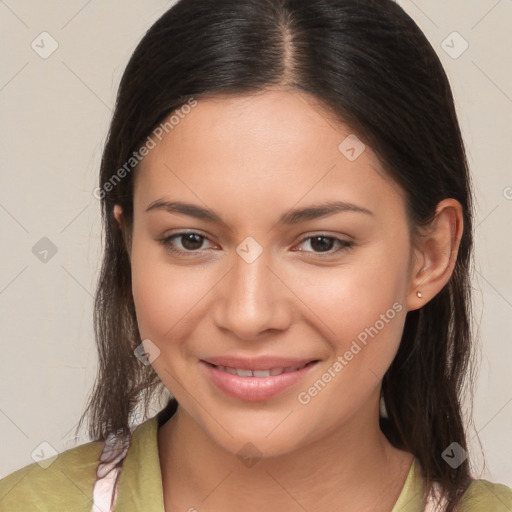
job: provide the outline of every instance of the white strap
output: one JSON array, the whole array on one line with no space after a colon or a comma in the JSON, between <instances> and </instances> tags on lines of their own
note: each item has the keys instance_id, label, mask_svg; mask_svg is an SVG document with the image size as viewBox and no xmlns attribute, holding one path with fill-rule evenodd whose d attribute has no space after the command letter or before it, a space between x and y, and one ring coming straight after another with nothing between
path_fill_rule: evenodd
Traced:
<instances>
[{"instance_id":1,"label":"white strap","mask_svg":"<svg viewBox=\"0 0 512 512\"><path fill-rule=\"evenodd\" d=\"M446 509L447 502L445 497L443 496L439 505L440 508L436 508L437 499L441 494L441 487L439 483L435 482L433 484L433 490L431 494L427 498L427 502L425 507L424 512L444 512Z\"/></svg>"},{"instance_id":2,"label":"white strap","mask_svg":"<svg viewBox=\"0 0 512 512\"><path fill-rule=\"evenodd\" d=\"M118 439L114 435L110 435L105 442L100 458L100 463L97 468L96 475L96 480L93 493L93 506L91 512L113 512L117 495L117 487L115 484L122 467L113 467L126 456L129 446L129 440ZM105 462L108 458L112 460L109 463Z\"/></svg>"}]
</instances>

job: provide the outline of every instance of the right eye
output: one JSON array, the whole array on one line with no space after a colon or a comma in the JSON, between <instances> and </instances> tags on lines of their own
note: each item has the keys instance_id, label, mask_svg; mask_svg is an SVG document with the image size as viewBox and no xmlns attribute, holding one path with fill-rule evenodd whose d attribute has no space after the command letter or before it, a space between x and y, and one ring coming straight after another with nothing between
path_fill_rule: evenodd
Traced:
<instances>
[{"instance_id":1,"label":"right eye","mask_svg":"<svg viewBox=\"0 0 512 512\"><path fill-rule=\"evenodd\" d=\"M207 237L197 232L191 231L186 232L179 232L159 240L159 241L165 248L174 253L185 256L192 254L198 253L202 245L204 240L208 240ZM175 240L180 240L181 248L176 246Z\"/></svg>"}]
</instances>

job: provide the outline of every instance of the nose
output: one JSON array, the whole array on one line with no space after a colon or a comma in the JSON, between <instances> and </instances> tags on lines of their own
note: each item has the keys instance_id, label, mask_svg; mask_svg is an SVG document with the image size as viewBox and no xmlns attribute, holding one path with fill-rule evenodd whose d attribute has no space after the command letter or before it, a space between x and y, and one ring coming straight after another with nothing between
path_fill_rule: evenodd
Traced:
<instances>
[{"instance_id":1,"label":"nose","mask_svg":"<svg viewBox=\"0 0 512 512\"><path fill-rule=\"evenodd\" d=\"M249 263L237 254L234 258L234 264L218 286L215 298L214 320L219 329L230 331L237 339L246 340L258 340L270 333L275 335L277 331L283 331L287 329L292 319L293 313L293 294L288 287L285 279L275 270L264 252L256 260Z\"/></svg>"}]
</instances>

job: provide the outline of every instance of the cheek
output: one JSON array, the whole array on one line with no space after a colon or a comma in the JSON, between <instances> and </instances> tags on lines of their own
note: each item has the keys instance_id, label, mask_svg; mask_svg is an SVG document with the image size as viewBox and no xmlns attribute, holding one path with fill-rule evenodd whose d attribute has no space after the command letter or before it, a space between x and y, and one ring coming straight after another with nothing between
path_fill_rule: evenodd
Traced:
<instances>
[{"instance_id":1,"label":"cheek","mask_svg":"<svg viewBox=\"0 0 512 512\"><path fill-rule=\"evenodd\" d=\"M370 378L372 373L382 376L390 365L398 348L401 339L406 312L405 301L408 287L407 264L407 246L399 247L391 252L376 246L374 250L368 252L359 258L354 257L350 264L334 269L328 269L323 273L317 271L302 282L303 301L308 304L318 317L317 325L324 324L325 337L330 340L331 347L337 356L346 354L347 370L354 378L359 379L354 368L372 370L364 373Z\"/></svg>"},{"instance_id":2,"label":"cheek","mask_svg":"<svg viewBox=\"0 0 512 512\"><path fill-rule=\"evenodd\" d=\"M187 313L200 298L195 288L182 272L163 272L161 267L143 262L139 265L132 262L132 289L139 328L141 336L161 340L169 336L181 318L186 318Z\"/></svg>"},{"instance_id":3,"label":"cheek","mask_svg":"<svg viewBox=\"0 0 512 512\"><path fill-rule=\"evenodd\" d=\"M374 250L358 254L341 266L321 269L317 268L306 269L302 275L298 271L294 280L299 285L294 290L300 290L300 294L321 318L325 320L328 326L366 326L369 322L373 323L396 302L404 302L408 288L407 261L407 252L385 253L384 249L376 246Z\"/></svg>"},{"instance_id":4,"label":"cheek","mask_svg":"<svg viewBox=\"0 0 512 512\"><path fill-rule=\"evenodd\" d=\"M314 304L315 313L318 312L318 318L315 323L317 329L323 330L325 340L330 346L330 357L309 382L305 383L298 398L300 404L310 404L317 413L315 418L322 418L323 425L336 424L341 416L347 417L354 413L373 393L394 359L400 343L407 311L401 293L403 286L401 282L402 276L400 271L392 272L388 266L388 274L377 280L378 272L368 270L360 273L352 268L343 279L339 273L336 279L326 279L318 282L317 293L311 292L307 300ZM315 423L317 419L311 418L311 422Z\"/></svg>"},{"instance_id":5,"label":"cheek","mask_svg":"<svg viewBox=\"0 0 512 512\"><path fill-rule=\"evenodd\" d=\"M174 376L182 374L189 356L186 352L186 346L172 341L183 339L193 328L194 316L197 312L202 293L192 284L187 271L182 269L173 269L168 265L153 263L146 252L139 257L135 254L132 260L132 289L138 326L141 340L148 339L159 349L159 356L151 362L153 368L161 380L171 392L176 392Z\"/></svg>"},{"instance_id":6,"label":"cheek","mask_svg":"<svg viewBox=\"0 0 512 512\"><path fill-rule=\"evenodd\" d=\"M165 333L172 329L175 323L186 314L188 304L193 298L193 288L187 278L187 272L173 267L165 263L165 255L163 250L155 244L143 241L134 236L131 260L132 284L132 290L140 333L142 338L161 340Z\"/></svg>"},{"instance_id":7,"label":"cheek","mask_svg":"<svg viewBox=\"0 0 512 512\"><path fill-rule=\"evenodd\" d=\"M202 270L197 266L192 266L171 264L164 250L160 246L134 242L132 249L131 269L132 273L132 291L140 334L142 339L148 338L156 344L162 352L169 353L180 349L180 344L175 341L185 339L190 336L197 327L199 319L208 317L210 293L219 278L217 273ZM181 347L182 351L187 347Z\"/></svg>"}]
</instances>

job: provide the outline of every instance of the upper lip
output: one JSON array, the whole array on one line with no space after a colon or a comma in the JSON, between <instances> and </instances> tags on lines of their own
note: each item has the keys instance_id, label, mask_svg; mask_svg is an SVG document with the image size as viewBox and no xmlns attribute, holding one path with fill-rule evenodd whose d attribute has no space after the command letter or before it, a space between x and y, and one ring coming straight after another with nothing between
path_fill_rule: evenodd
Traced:
<instances>
[{"instance_id":1,"label":"upper lip","mask_svg":"<svg viewBox=\"0 0 512 512\"><path fill-rule=\"evenodd\" d=\"M230 367L235 369L256 370L263 370L275 368L289 368L297 366L301 366L305 364L317 360L313 358L307 359L301 359L285 357L269 356L254 357L248 358L232 356L213 356L202 359L202 361L218 366Z\"/></svg>"}]
</instances>

